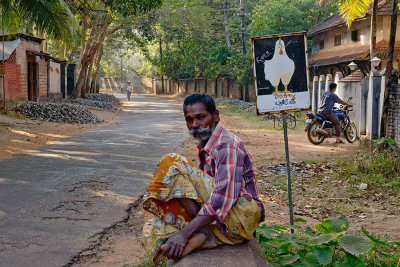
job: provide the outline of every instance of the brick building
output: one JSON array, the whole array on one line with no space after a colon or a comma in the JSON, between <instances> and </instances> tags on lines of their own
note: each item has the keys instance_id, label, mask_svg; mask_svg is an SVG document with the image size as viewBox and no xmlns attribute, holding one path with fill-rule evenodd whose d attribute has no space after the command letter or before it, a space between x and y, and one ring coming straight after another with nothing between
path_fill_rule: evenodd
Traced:
<instances>
[{"instance_id":1,"label":"brick building","mask_svg":"<svg viewBox=\"0 0 400 267\"><path fill-rule=\"evenodd\" d=\"M51 82L51 79L60 81L60 61L47 54L40 51L40 45L44 39L38 38L23 34L16 34L14 35L8 35L4 36L4 51L2 42L3 36L0 36L0 64L1 68L0 87L0 94L3 99L3 65L5 62L5 75L6 99L11 99L16 98L25 99L33 101L43 97L47 97L52 94L61 94L60 82ZM3 60L3 52L4 54L4 63Z\"/></svg>"}]
</instances>

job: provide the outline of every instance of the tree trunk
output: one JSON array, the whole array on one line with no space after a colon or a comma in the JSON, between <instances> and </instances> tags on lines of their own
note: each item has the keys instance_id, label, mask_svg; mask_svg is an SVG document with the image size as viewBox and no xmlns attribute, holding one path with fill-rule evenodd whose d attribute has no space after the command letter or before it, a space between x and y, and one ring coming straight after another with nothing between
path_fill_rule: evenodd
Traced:
<instances>
[{"instance_id":1,"label":"tree trunk","mask_svg":"<svg viewBox=\"0 0 400 267\"><path fill-rule=\"evenodd\" d=\"M93 66L95 62L95 57L93 57L93 58L89 64L89 67L86 80L84 89L85 93L89 93L90 92L90 88L92 75Z\"/></svg>"},{"instance_id":2,"label":"tree trunk","mask_svg":"<svg viewBox=\"0 0 400 267\"><path fill-rule=\"evenodd\" d=\"M100 67L100 63L103 55L104 47L105 46L101 45L97 54L97 56L95 64L95 71L93 74L91 88L91 92L94 93L98 93L99 89L98 87L99 85L99 75L98 75Z\"/></svg>"},{"instance_id":3,"label":"tree trunk","mask_svg":"<svg viewBox=\"0 0 400 267\"><path fill-rule=\"evenodd\" d=\"M162 39L160 37L159 41L159 45L160 57L160 64L162 61ZM164 84L164 77L162 73L161 74L161 83L162 81L161 90L162 92L160 93L165 93Z\"/></svg>"},{"instance_id":4,"label":"tree trunk","mask_svg":"<svg viewBox=\"0 0 400 267\"><path fill-rule=\"evenodd\" d=\"M376 17L378 2L378 0L373 0L373 6L371 18L370 38L370 59L373 59L375 55L376 45Z\"/></svg>"},{"instance_id":5,"label":"tree trunk","mask_svg":"<svg viewBox=\"0 0 400 267\"><path fill-rule=\"evenodd\" d=\"M71 98L75 99L79 97L81 95L84 97L85 92L84 87L87 78L88 70L89 66L93 59L93 58L97 51L101 43L97 42L95 44L91 45L89 49L86 50L88 51L84 53L81 62L81 68L74 90L71 95Z\"/></svg>"},{"instance_id":6,"label":"tree trunk","mask_svg":"<svg viewBox=\"0 0 400 267\"><path fill-rule=\"evenodd\" d=\"M381 137L388 137L388 118L389 106L391 87L397 87L397 81L395 82L396 84L391 84L393 83L392 79L393 61L394 50L396 33L397 23L397 10L398 0L393 0L393 3L391 19L390 33L388 49L388 59L386 69L386 84L385 88L384 97L383 111L381 125Z\"/></svg>"},{"instance_id":7,"label":"tree trunk","mask_svg":"<svg viewBox=\"0 0 400 267\"><path fill-rule=\"evenodd\" d=\"M226 43L228 48L231 48L230 35L229 26L228 28L228 23L229 1L225 1L224 4L224 23L226 38Z\"/></svg>"}]
</instances>

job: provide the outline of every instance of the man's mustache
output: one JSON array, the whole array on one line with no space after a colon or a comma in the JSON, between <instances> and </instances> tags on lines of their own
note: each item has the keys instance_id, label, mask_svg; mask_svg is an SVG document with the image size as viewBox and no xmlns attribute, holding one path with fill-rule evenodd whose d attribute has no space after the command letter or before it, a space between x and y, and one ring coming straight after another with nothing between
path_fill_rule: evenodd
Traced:
<instances>
[{"instance_id":1,"label":"man's mustache","mask_svg":"<svg viewBox=\"0 0 400 267\"><path fill-rule=\"evenodd\" d=\"M202 134L207 132L210 131L210 127L202 128L204 127L200 127L198 128L197 128L189 130L189 133L193 136L195 137L197 134Z\"/></svg>"}]
</instances>

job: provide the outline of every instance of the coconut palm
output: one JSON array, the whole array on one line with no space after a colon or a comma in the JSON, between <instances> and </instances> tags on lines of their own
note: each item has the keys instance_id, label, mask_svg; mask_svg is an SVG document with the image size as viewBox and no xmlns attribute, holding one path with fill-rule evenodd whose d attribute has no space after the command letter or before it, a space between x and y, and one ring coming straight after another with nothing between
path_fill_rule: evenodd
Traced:
<instances>
[{"instance_id":1,"label":"coconut palm","mask_svg":"<svg viewBox=\"0 0 400 267\"><path fill-rule=\"evenodd\" d=\"M5 30L11 33L15 32L24 28L29 31L34 27L38 32L45 33L57 39L68 41L73 40L74 29L77 25L77 23L67 4L62 0L0 0L0 8L2 9L2 13Z\"/></svg>"}]
</instances>

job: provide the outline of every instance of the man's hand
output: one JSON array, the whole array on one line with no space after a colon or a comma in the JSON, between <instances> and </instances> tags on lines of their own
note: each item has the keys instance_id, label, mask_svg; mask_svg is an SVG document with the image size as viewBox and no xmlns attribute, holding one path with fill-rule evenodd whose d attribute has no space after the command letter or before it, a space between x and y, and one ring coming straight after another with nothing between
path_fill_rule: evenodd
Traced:
<instances>
[{"instance_id":1,"label":"man's hand","mask_svg":"<svg viewBox=\"0 0 400 267\"><path fill-rule=\"evenodd\" d=\"M168 240L165 244L162 249L162 254L169 259L171 259L175 260L180 258L184 249L187 244L189 239L185 235L182 231L180 231L168 239Z\"/></svg>"}]
</instances>

